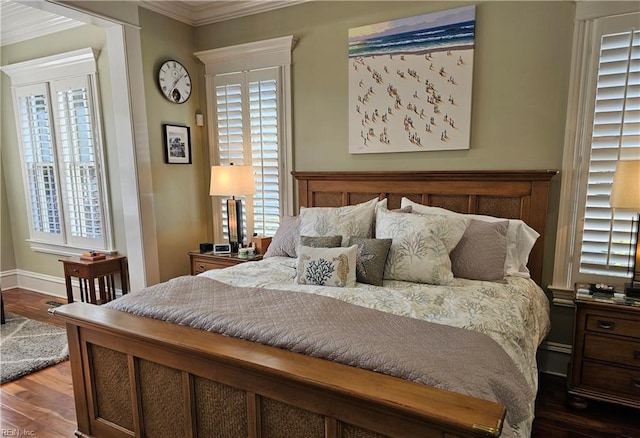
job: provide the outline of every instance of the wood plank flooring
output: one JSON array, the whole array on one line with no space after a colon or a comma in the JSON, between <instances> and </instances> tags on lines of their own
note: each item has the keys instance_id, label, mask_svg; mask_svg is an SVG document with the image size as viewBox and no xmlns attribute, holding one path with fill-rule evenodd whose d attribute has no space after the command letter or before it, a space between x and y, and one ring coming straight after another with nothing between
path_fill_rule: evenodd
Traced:
<instances>
[{"instance_id":1,"label":"wood plank flooring","mask_svg":"<svg viewBox=\"0 0 640 438\"><path fill-rule=\"evenodd\" d=\"M0 436L29 436L39 438L50 438L73 437L76 427L75 412L69 362L67 361L0 386ZM540 378L540 386L536 407L536 416L532 436L538 438L640 438L640 411L602 403L590 403L589 408L584 411L576 411L566 407L566 380L560 377L543 374ZM63 326L55 317L46 311L50 306L47 301L65 302L66 300L24 290L14 289L2 292L6 311L56 325Z\"/></svg>"}]
</instances>

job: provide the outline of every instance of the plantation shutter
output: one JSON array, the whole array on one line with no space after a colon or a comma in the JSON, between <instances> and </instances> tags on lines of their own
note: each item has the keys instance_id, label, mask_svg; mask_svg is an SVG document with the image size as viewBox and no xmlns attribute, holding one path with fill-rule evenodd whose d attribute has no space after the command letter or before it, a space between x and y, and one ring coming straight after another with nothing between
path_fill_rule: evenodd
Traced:
<instances>
[{"instance_id":1,"label":"plantation shutter","mask_svg":"<svg viewBox=\"0 0 640 438\"><path fill-rule=\"evenodd\" d=\"M281 199L280 198L280 174L278 110L278 83L275 76L278 70L274 68L249 73L249 93L251 149L252 162L256 171L256 189L260 196L256 195L253 200L254 216L254 232L260 235L274 236L279 224Z\"/></svg>"},{"instance_id":2,"label":"plantation shutter","mask_svg":"<svg viewBox=\"0 0 640 438\"><path fill-rule=\"evenodd\" d=\"M582 233L578 240L580 258L578 274L618 277L627 277L631 254L632 224L633 212L615 211L609 205L612 183L617 161L621 159L636 159L640 157L640 31L630 30L602 35L600 45L591 148L587 177L586 200L584 206L584 221Z\"/></svg>"},{"instance_id":3,"label":"plantation shutter","mask_svg":"<svg viewBox=\"0 0 640 438\"><path fill-rule=\"evenodd\" d=\"M31 234L33 238L55 242L63 242L58 183L52 127L48 88L46 84L19 87L16 92L19 134L21 140L25 182L27 190Z\"/></svg>"},{"instance_id":4,"label":"plantation shutter","mask_svg":"<svg viewBox=\"0 0 640 438\"><path fill-rule=\"evenodd\" d=\"M91 108L89 81L87 77L78 77L53 82L54 105L56 106L56 127L60 173L64 185L63 200L66 216L65 223L68 243L78 246L100 249L105 247L103 240L103 216L100 192L100 183L96 144L96 133L93 126L93 116Z\"/></svg>"},{"instance_id":5,"label":"plantation shutter","mask_svg":"<svg viewBox=\"0 0 640 438\"><path fill-rule=\"evenodd\" d=\"M20 149L29 224L29 244L33 250L56 254L73 255L88 250L113 251L113 246L106 177L105 173L96 60L99 52L86 48L5 66L1 68L11 78L14 109Z\"/></svg>"},{"instance_id":6,"label":"plantation shutter","mask_svg":"<svg viewBox=\"0 0 640 438\"><path fill-rule=\"evenodd\" d=\"M243 196L243 213L244 233L248 238L254 233L267 236L273 236L279 224L280 210L280 195L278 103L278 67L260 70L220 75L216 76L214 80L216 96L216 128L217 140L216 151L218 165L253 165L257 192L248 203ZM227 239L227 223L226 198L220 198L220 207L222 219L222 235Z\"/></svg>"}]
</instances>

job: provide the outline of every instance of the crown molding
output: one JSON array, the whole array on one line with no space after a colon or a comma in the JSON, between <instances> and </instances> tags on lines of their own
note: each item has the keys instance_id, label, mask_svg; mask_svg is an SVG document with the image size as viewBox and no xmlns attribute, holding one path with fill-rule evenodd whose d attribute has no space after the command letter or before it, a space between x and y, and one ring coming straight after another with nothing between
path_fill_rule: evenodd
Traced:
<instances>
[{"instance_id":1,"label":"crown molding","mask_svg":"<svg viewBox=\"0 0 640 438\"><path fill-rule=\"evenodd\" d=\"M201 1L167 0L169 1L145 0L139 0L140 6L172 18L195 27L256 14L291 6L307 2L312 0L259 0L243 1L223 0Z\"/></svg>"}]
</instances>

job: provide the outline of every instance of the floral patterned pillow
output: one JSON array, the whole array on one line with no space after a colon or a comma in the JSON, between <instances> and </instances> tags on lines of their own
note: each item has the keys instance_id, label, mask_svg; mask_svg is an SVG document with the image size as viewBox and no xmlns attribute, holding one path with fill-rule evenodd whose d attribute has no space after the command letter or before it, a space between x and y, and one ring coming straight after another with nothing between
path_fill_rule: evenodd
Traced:
<instances>
[{"instance_id":1,"label":"floral patterned pillow","mask_svg":"<svg viewBox=\"0 0 640 438\"><path fill-rule=\"evenodd\" d=\"M398 213L380 209L377 214L376 221L376 238L391 238L392 242L385 266L384 278L422 283L445 285L450 283L453 279L449 254L456 246L461 239L470 220L464 218L439 216L427 216Z\"/></svg>"},{"instance_id":2,"label":"floral patterned pillow","mask_svg":"<svg viewBox=\"0 0 640 438\"><path fill-rule=\"evenodd\" d=\"M298 247L299 255L298 253L296 283L301 284L342 287L354 287L356 282L356 259L357 245L348 247L326 248L317 248L302 246Z\"/></svg>"},{"instance_id":3,"label":"floral patterned pillow","mask_svg":"<svg viewBox=\"0 0 640 438\"><path fill-rule=\"evenodd\" d=\"M375 198L370 201L355 205L340 207L314 207L301 209L300 214L301 225L300 228L300 235L311 236L323 236L342 235L342 246L347 246L349 238L353 236L368 238L372 238L376 207L379 198Z\"/></svg>"}]
</instances>

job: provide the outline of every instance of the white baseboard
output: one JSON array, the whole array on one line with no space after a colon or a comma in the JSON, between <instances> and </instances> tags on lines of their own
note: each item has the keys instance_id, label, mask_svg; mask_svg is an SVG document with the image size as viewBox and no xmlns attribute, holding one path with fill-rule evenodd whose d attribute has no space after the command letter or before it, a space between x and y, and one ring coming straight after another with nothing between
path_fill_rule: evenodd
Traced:
<instances>
[{"instance_id":1,"label":"white baseboard","mask_svg":"<svg viewBox=\"0 0 640 438\"><path fill-rule=\"evenodd\" d=\"M8 290L18 288L36 292L60 298L67 299L66 287L64 278L47 275L18 269L18 270L5 271L0 273L0 286L2 290ZM77 279L73 279L72 284L74 300L81 301L81 297ZM121 296L121 290L117 289L116 294Z\"/></svg>"}]
</instances>

